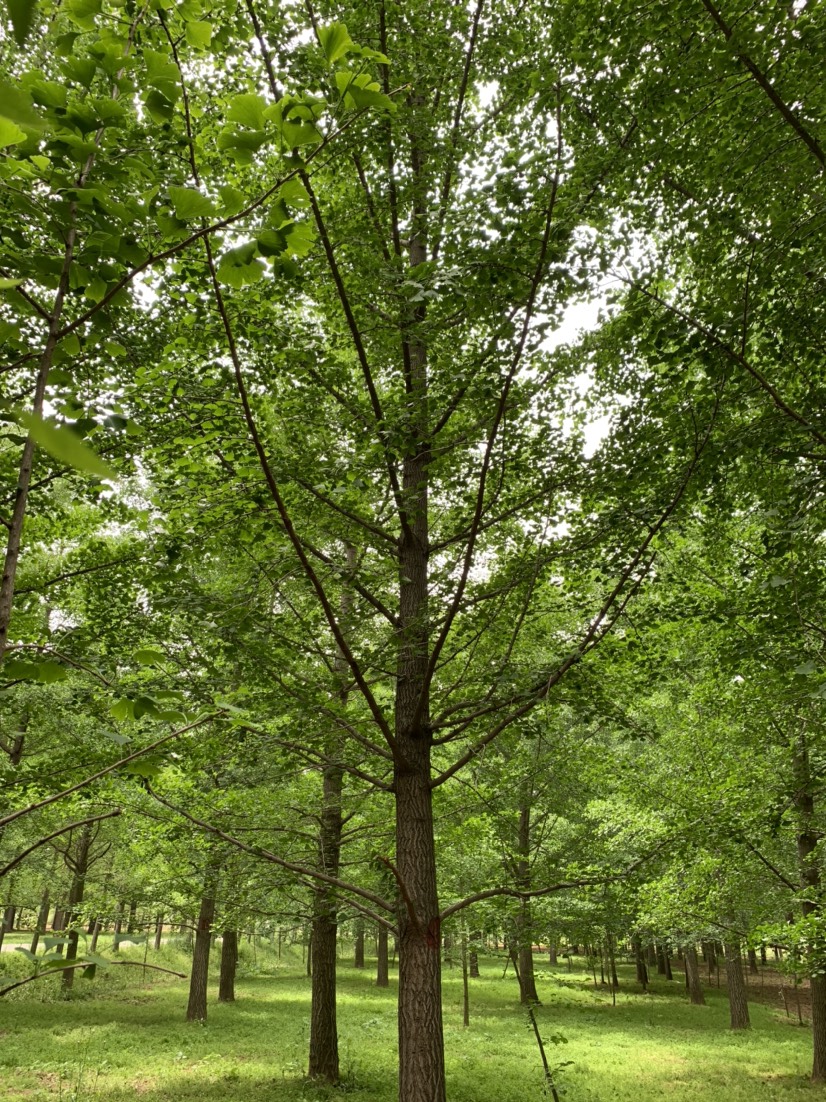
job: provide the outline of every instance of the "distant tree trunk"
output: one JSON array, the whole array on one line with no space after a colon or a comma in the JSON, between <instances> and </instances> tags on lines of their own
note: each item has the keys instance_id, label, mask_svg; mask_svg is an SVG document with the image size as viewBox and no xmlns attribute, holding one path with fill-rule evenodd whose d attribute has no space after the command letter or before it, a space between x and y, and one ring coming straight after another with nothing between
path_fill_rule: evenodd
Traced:
<instances>
[{"instance_id":1,"label":"distant tree trunk","mask_svg":"<svg viewBox=\"0 0 826 1102\"><path fill-rule=\"evenodd\" d=\"M464 930L462 934L461 947L462 979L463 985L463 1025L466 1029L469 1025L469 994L468 971L468 955L467 936Z\"/></svg>"},{"instance_id":2,"label":"distant tree trunk","mask_svg":"<svg viewBox=\"0 0 826 1102\"><path fill-rule=\"evenodd\" d=\"M641 944L641 940L638 936L633 939L633 945L635 957L636 973L636 979L642 986L644 991L647 990L648 982L648 975L646 963Z\"/></svg>"},{"instance_id":3,"label":"distant tree trunk","mask_svg":"<svg viewBox=\"0 0 826 1102\"><path fill-rule=\"evenodd\" d=\"M209 960L211 943L211 930L215 907L215 875L211 868L207 873L194 942L193 958L191 968L189 997L186 1017L186 1021L205 1021L207 1017L207 992Z\"/></svg>"},{"instance_id":4,"label":"distant tree trunk","mask_svg":"<svg viewBox=\"0 0 826 1102\"><path fill-rule=\"evenodd\" d=\"M549 962L551 966L558 966L558 945L556 941L551 941L549 948Z\"/></svg>"},{"instance_id":5,"label":"distant tree trunk","mask_svg":"<svg viewBox=\"0 0 826 1102\"><path fill-rule=\"evenodd\" d=\"M605 943L609 966L611 987L615 990L619 989L619 982L616 967L615 944L615 940L613 935L610 931L606 931L605 939Z\"/></svg>"},{"instance_id":6,"label":"distant tree trunk","mask_svg":"<svg viewBox=\"0 0 826 1102\"><path fill-rule=\"evenodd\" d=\"M471 978L479 978L480 975L478 957L478 951L477 947L482 938L481 932L477 931L471 935L471 942L473 947L469 951L469 974Z\"/></svg>"},{"instance_id":7,"label":"distant tree trunk","mask_svg":"<svg viewBox=\"0 0 826 1102\"><path fill-rule=\"evenodd\" d=\"M365 940L364 919L359 916L355 921L354 952L354 967L360 969L365 968L365 957L364 944Z\"/></svg>"},{"instance_id":8,"label":"distant tree trunk","mask_svg":"<svg viewBox=\"0 0 826 1102\"><path fill-rule=\"evenodd\" d=\"M157 915L153 950L157 951L161 950L164 919L164 914L162 912Z\"/></svg>"},{"instance_id":9,"label":"distant tree trunk","mask_svg":"<svg viewBox=\"0 0 826 1102\"><path fill-rule=\"evenodd\" d=\"M731 1026L733 1030L749 1029L750 1023L745 982L743 971L741 951L739 943L727 941L724 944Z\"/></svg>"},{"instance_id":10,"label":"distant tree trunk","mask_svg":"<svg viewBox=\"0 0 826 1102\"><path fill-rule=\"evenodd\" d=\"M49 908L49 890L47 886L43 892L39 909L30 947L30 952L36 953L41 934L46 932Z\"/></svg>"},{"instance_id":11,"label":"distant tree trunk","mask_svg":"<svg viewBox=\"0 0 826 1102\"><path fill-rule=\"evenodd\" d=\"M747 950L748 968L750 973L755 974L759 974L759 970L756 952L752 947Z\"/></svg>"},{"instance_id":12,"label":"distant tree trunk","mask_svg":"<svg viewBox=\"0 0 826 1102\"><path fill-rule=\"evenodd\" d=\"M646 947L646 961L649 966L657 967L657 953L654 944L649 942Z\"/></svg>"},{"instance_id":13,"label":"distant tree trunk","mask_svg":"<svg viewBox=\"0 0 826 1102\"><path fill-rule=\"evenodd\" d=\"M686 979L690 1000L693 1005L705 1005L705 1001L700 980L699 964L697 952L693 945L685 949L684 956L686 975Z\"/></svg>"},{"instance_id":14,"label":"distant tree trunk","mask_svg":"<svg viewBox=\"0 0 826 1102\"><path fill-rule=\"evenodd\" d=\"M703 952L708 968L708 980L711 981L712 972L714 971L717 966L716 952L713 942L703 942Z\"/></svg>"},{"instance_id":15,"label":"distant tree trunk","mask_svg":"<svg viewBox=\"0 0 826 1102\"><path fill-rule=\"evenodd\" d=\"M137 901L132 901L130 904L128 924L127 927L127 932L132 933L137 932L137 924L136 920L137 912Z\"/></svg>"},{"instance_id":16,"label":"distant tree trunk","mask_svg":"<svg viewBox=\"0 0 826 1102\"><path fill-rule=\"evenodd\" d=\"M388 929L383 925L379 925L377 937L377 968L376 985L379 987L389 987L388 937Z\"/></svg>"},{"instance_id":17,"label":"distant tree trunk","mask_svg":"<svg viewBox=\"0 0 826 1102\"><path fill-rule=\"evenodd\" d=\"M657 942L655 948L657 972L660 975L667 975L667 966L665 950L662 942Z\"/></svg>"},{"instance_id":18,"label":"distant tree trunk","mask_svg":"<svg viewBox=\"0 0 826 1102\"><path fill-rule=\"evenodd\" d=\"M76 961L79 938L79 933L76 927L77 911L83 900L89 863L89 857L93 834L92 826L88 824L81 829L75 851L65 858L73 875L66 919L66 924L69 929L69 938L66 950L66 963ZM62 988L64 992L72 989L75 973L74 969L67 968L62 974Z\"/></svg>"},{"instance_id":19,"label":"distant tree trunk","mask_svg":"<svg viewBox=\"0 0 826 1102\"><path fill-rule=\"evenodd\" d=\"M238 957L238 939L237 930L230 929L223 932L218 998L218 1002L235 1002L235 980Z\"/></svg>"}]
</instances>

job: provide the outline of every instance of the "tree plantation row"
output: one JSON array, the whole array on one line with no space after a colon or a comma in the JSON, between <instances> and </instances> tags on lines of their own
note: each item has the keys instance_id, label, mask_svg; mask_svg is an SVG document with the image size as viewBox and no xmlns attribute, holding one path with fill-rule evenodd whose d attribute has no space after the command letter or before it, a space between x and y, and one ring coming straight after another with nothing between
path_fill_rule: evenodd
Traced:
<instances>
[{"instance_id":1,"label":"tree plantation row","mask_svg":"<svg viewBox=\"0 0 826 1102\"><path fill-rule=\"evenodd\" d=\"M263 0L10 0L0 42L0 525L6 545L0 594L0 871L6 908L60 906L66 953L45 966L103 967L89 941L135 906L194 928L190 1017L202 1018L211 930L311 929L310 1076L340 1078L335 963L341 921L364 921L398 958L398 1089L401 1102L446 1100L441 956L446 938L471 949L482 933L506 938L528 1007L533 1004L530 945L586 943L608 962L627 943L642 975L647 944L682 952L694 995L699 944L720 943L734 991L744 950L778 945L783 967L810 989L814 1081L826 1079L826 932L823 925L824 467L824 6L810 1L678 0L665 6L626 0L286 3Z\"/></svg>"}]
</instances>

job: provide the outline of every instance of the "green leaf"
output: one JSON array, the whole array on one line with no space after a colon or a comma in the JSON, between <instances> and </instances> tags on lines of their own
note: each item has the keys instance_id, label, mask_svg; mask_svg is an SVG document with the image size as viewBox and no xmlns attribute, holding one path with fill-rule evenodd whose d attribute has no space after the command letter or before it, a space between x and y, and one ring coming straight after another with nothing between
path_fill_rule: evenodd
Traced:
<instances>
[{"instance_id":1,"label":"green leaf","mask_svg":"<svg viewBox=\"0 0 826 1102\"><path fill-rule=\"evenodd\" d=\"M197 21L191 21L186 23L185 32L185 36L189 45L198 49L206 49L210 47L212 35L212 26L209 22Z\"/></svg>"},{"instance_id":2,"label":"green leaf","mask_svg":"<svg viewBox=\"0 0 826 1102\"><path fill-rule=\"evenodd\" d=\"M319 41L328 62L332 64L352 50L355 46L345 25L340 23L333 23L328 26L318 28L318 35Z\"/></svg>"},{"instance_id":3,"label":"green leaf","mask_svg":"<svg viewBox=\"0 0 826 1102\"><path fill-rule=\"evenodd\" d=\"M27 136L25 132L16 123L0 114L0 148L4 148L8 146L18 144L26 140Z\"/></svg>"},{"instance_id":4,"label":"green leaf","mask_svg":"<svg viewBox=\"0 0 826 1102\"><path fill-rule=\"evenodd\" d=\"M267 106L266 101L259 95L252 93L246 93L235 96L231 101L227 117L229 121L235 122L254 130L259 130L263 128L265 123L264 113Z\"/></svg>"},{"instance_id":5,"label":"green leaf","mask_svg":"<svg viewBox=\"0 0 826 1102\"><path fill-rule=\"evenodd\" d=\"M336 71L335 76L336 84L347 105L361 109L371 107L382 107L392 112L396 111L396 105L390 98L380 91L380 86L367 74L356 74L346 71Z\"/></svg>"},{"instance_id":6,"label":"green leaf","mask_svg":"<svg viewBox=\"0 0 826 1102\"><path fill-rule=\"evenodd\" d=\"M193 188L177 188L173 187L169 189L169 194L175 209L176 217L182 221L190 221L197 218L206 217L214 213L214 207L212 201Z\"/></svg>"},{"instance_id":7,"label":"green leaf","mask_svg":"<svg viewBox=\"0 0 826 1102\"><path fill-rule=\"evenodd\" d=\"M42 128L43 123L33 109L31 99L18 87L4 79L0 78L0 115L6 119L23 126Z\"/></svg>"},{"instance_id":8,"label":"green leaf","mask_svg":"<svg viewBox=\"0 0 826 1102\"><path fill-rule=\"evenodd\" d=\"M129 736L105 729L102 729L101 732L106 738L120 746L130 743L132 740Z\"/></svg>"},{"instance_id":9,"label":"green leaf","mask_svg":"<svg viewBox=\"0 0 826 1102\"><path fill-rule=\"evenodd\" d=\"M134 652L134 656L135 661L142 665L153 665L165 661L166 655L161 651L155 648L142 648Z\"/></svg>"},{"instance_id":10,"label":"green leaf","mask_svg":"<svg viewBox=\"0 0 826 1102\"><path fill-rule=\"evenodd\" d=\"M48 660L38 665L37 677L40 682L47 684L55 683L65 680L68 675L66 668L56 661L52 660Z\"/></svg>"},{"instance_id":11,"label":"green leaf","mask_svg":"<svg viewBox=\"0 0 826 1102\"><path fill-rule=\"evenodd\" d=\"M29 949L21 946L17 946L14 950L24 955L28 960L32 962L36 962L37 960L36 954L32 953Z\"/></svg>"},{"instance_id":12,"label":"green leaf","mask_svg":"<svg viewBox=\"0 0 826 1102\"><path fill-rule=\"evenodd\" d=\"M21 411L16 415L18 423L28 431L35 443L55 459L79 471L90 474L102 479L116 480L116 473L95 452L81 441L73 430L67 425L44 419L31 413Z\"/></svg>"},{"instance_id":13,"label":"green leaf","mask_svg":"<svg viewBox=\"0 0 826 1102\"><path fill-rule=\"evenodd\" d=\"M123 721L134 718L133 702L128 698L124 697L110 705L109 711L113 718L119 721Z\"/></svg>"},{"instance_id":14,"label":"green leaf","mask_svg":"<svg viewBox=\"0 0 826 1102\"><path fill-rule=\"evenodd\" d=\"M12 278L2 277L0 280L0 290L13 289L25 282L22 278Z\"/></svg>"},{"instance_id":15,"label":"green leaf","mask_svg":"<svg viewBox=\"0 0 826 1102\"><path fill-rule=\"evenodd\" d=\"M2 676L11 680L36 680L38 676L38 668L36 663L23 661L18 659L6 660L2 668Z\"/></svg>"},{"instance_id":16,"label":"green leaf","mask_svg":"<svg viewBox=\"0 0 826 1102\"><path fill-rule=\"evenodd\" d=\"M31 29L36 11L36 5L34 0L7 0L8 11L13 30L14 37L19 46L23 46Z\"/></svg>"}]
</instances>

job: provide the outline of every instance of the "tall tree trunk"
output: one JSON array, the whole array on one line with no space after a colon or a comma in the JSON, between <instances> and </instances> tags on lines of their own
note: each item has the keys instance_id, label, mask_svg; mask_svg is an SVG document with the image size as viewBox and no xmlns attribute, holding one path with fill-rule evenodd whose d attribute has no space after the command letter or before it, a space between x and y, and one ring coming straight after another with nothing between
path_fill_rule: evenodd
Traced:
<instances>
[{"instance_id":1,"label":"tall tree trunk","mask_svg":"<svg viewBox=\"0 0 826 1102\"><path fill-rule=\"evenodd\" d=\"M186 1021L205 1021L207 1017L207 991L209 962L212 934L211 928L215 909L215 875L210 869L207 873L195 937L190 979L190 990L186 1017Z\"/></svg>"},{"instance_id":2,"label":"tall tree trunk","mask_svg":"<svg viewBox=\"0 0 826 1102\"><path fill-rule=\"evenodd\" d=\"M218 1002L235 1002L235 981L238 957L238 939L237 930L230 929L223 932L218 998Z\"/></svg>"},{"instance_id":3,"label":"tall tree trunk","mask_svg":"<svg viewBox=\"0 0 826 1102\"><path fill-rule=\"evenodd\" d=\"M699 963L696 949L693 945L686 948L684 954L687 986L691 1003L695 1005L706 1005L701 985Z\"/></svg>"},{"instance_id":4,"label":"tall tree trunk","mask_svg":"<svg viewBox=\"0 0 826 1102\"><path fill-rule=\"evenodd\" d=\"M156 952L161 949L162 941L164 918L163 911L157 915L154 942L153 948Z\"/></svg>"},{"instance_id":5,"label":"tall tree trunk","mask_svg":"<svg viewBox=\"0 0 826 1102\"><path fill-rule=\"evenodd\" d=\"M381 987L389 987L389 976L388 943L389 937L387 928L379 924L377 938L377 967L376 986Z\"/></svg>"},{"instance_id":6,"label":"tall tree trunk","mask_svg":"<svg viewBox=\"0 0 826 1102\"><path fill-rule=\"evenodd\" d=\"M76 927L78 915L77 911L83 900L89 863L89 856L93 835L92 827L88 824L80 830L76 849L68 860L73 874L66 920L66 924L69 929L69 938L66 950L66 962L74 962L77 958L79 932ZM72 988L75 974L74 969L67 968L62 974L62 990L67 991Z\"/></svg>"},{"instance_id":7,"label":"tall tree trunk","mask_svg":"<svg viewBox=\"0 0 826 1102\"><path fill-rule=\"evenodd\" d=\"M801 911L804 917L814 916L819 917L822 911L822 891L820 865L817 848L822 833L815 826L813 785L805 734L801 732L793 745L793 759L795 790L793 798L797 814L797 852L801 894ZM826 1081L826 980L824 955L826 949L822 938L818 938L818 955L808 963L811 993L813 1053L812 1081L818 1082Z\"/></svg>"},{"instance_id":8,"label":"tall tree trunk","mask_svg":"<svg viewBox=\"0 0 826 1102\"><path fill-rule=\"evenodd\" d=\"M314 888L312 931L313 957L309 1059L308 1073L312 1077L321 1077L335 1084L339 1077L339 1060L337 1030L336 989L337 898L333 887L319 881ZM340 766L333 760L328 760L323 772L322 806L320 820L318 865L328 875L336 877L339 871L342 822L341 810L343 775Z\"/></svg>"},{"instance_id":9,"label":"tall tree trunk","mask_svg":"<svg viewBox=\"0 0 826 1102\"><path fill-rule=\"evenodd\" d=\"M731 1029L736 1030L748 1029L750 1025L747 997L740 946L738 942L726 941L724 945L730 1014Z\"/></svg>"},{"instance_id":10,"label":"tall tree trunk","mask_svg":"<svg viewBox=\"0 0 826 1102\"><path fill-rule=\"evenodd\" d=\"M759 974L759 970L756 952L754 948L749 948L747 952L748 964L749 972L753 974Z\"/></svg>"}]
</instances>

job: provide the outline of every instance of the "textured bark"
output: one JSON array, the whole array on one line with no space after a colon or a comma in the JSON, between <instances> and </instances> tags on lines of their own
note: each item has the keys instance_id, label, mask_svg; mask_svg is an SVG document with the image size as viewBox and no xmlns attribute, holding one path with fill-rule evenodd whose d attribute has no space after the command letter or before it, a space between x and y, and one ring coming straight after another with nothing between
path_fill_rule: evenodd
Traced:
<instances>
[{"instance_id":1,"label":"textured bark","mask_svg":"<svg viewBox=\"0 0 826 1102\"><path fill-rule=\"evenodd\" d=\"M549 962L551 966L556 966L558 963L558 946L556 942L552 941L549 948Z\"/></svg>"},{"instance_id":2,"label":"textured bark","mask_svg":"<svg viewBox=\"0 0 826 1102\"><path fill-rule=\"evenodd\" d=\"M389 937L387 928L381 924L378 929L377 940L377 965L376 986L381 987L389 987L389 960L388 943Z\"/></svg>"},{"instance_id":3,"label":"textured bark","mask_svg":"<svg viewBox=\"0 0 826 1102\"><path fill-rule=\"evenodd\" d=\"M691 1003L695 1005L705 1005L705 1001L700 980L700 970L697 952L695 946L690 946L685 951L684 955L686 974L686 981Z\"/></svg>"},{"instance_id":4,"label":"textured bark","mask_svg":"<svg viewBox=\"0 0 826 1102\"><path fill-rule=\"evenodd\" d=\"M235 1002L235 981L238 957L238 936L235 928L223 931L221 955L218 1002Z\"/></svg>"},{"instance_id":5,"label":"textured bark","mask_svg":"<svg viewBox=\"0 0 826 1102\"><path fill-rule=\"evenodd\" d=\"M747 993L743 971L741 951L739 943L726 941L724 946L731 1026L732 1030L741 1030L750 1028L750 1022L747 999Z\"/></svg>"},{"instance_id":6,"label":"textured bark","mask_svg":"<svg viewBox=\"0 0 826 1102\"><path fill-rule=\"evenodd\" d=\"M212 924L215 908L215 893L214 877L208 872L205 887L205 893L202 899L195 937L190 979L190 989L186 1017L186 1021L205 1021L207 1017L207 989L209 960L212 936Z\"/></svg>"},{"instance_id":7,"label":"textured bark","mask_svg":"<svg viewBox=\"0 0 826 1102\"><path fill-rule=\"evenodd\" d=\"M407 768L396 766L397 820L396 828L398 872L405 898L399 913L400 942L399 953L399 1102L445 1102L445 1084L441 988L439 911L436 884L436 867L431 792L429 781L429 739L406 739L403 745L410 762Z\"/></svg>"},{"instance_id":8,"label":"textured bark","mask_svg":"<svg viewBox=\"0 0 826 1102\"><path fill-rule=\"evenodd\" d=\"M69 929L69 938L66 950L66 962L74 962L77 958L79 932L76 925L78 909L83 900L90 856L90 849L93 836L92 828L87 825L81 829L75 850L67 860L73 874L66 919L66 925ZM75 974L74 969L66 969L62 974L62 990L67 991L72 988Z\"/></svg>"},{"instance_id":9,"label":"textured bark","mask_svg":"<svg viewBox=\"0 0 826 1102\"><path fill-rule=\"evenodd\" d=\"M309 1060L308 1074L312 1077L320 1077L334 1083L339 1079L339 1059L337 1034L336 985L337 902L335 892L331 886L318 882L314 890L312 934L313 958ZM337 876L339 870L342 820L341 809L343 773L335 761L329 761L323 771L322 805L320 819L318 865L329 876Z\"/></svg>"}]
</instances>

